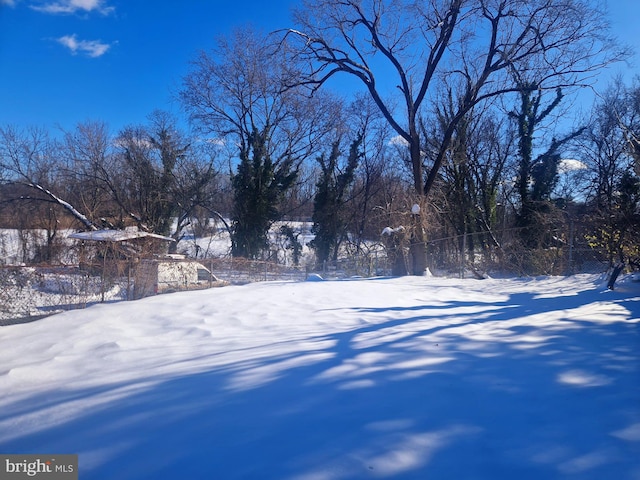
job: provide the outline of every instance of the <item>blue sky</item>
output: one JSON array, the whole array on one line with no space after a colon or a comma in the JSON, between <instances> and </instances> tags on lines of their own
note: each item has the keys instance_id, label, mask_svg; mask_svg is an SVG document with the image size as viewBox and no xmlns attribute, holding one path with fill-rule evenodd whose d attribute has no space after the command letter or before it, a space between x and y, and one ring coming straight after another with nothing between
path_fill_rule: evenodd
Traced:
<instances>
[{"instance_id":1,"label":"blue sky","mask_svg":"<svg viewBox=\"0 0 640 480\"><path fill-rule=\"evenodd\" d=\"M289 13L290 0L232 2L211 0L154 1L134 0L0 0L0 124L35 125L53 128L58 124L68 130L84 120L105 120L114 131L130 124L142 123L154 109L177 110L170 92L176 89L198 51L212 47L216 36L248 23L269 30L290 26Z\"/></svg>"},{"instance_id":2,"label":"blue sky","mask_svg":"<svg viewBox=\"0 0 640 480\"><path fill-rule=\"evenodd\" d=\"M154 109L177 111L178 107L171 98L189 68L189 62L199 50L212 47L216 36L248 23L268 31L291 26L290 9L296 0L248 0L241 2L209 0L156 1L132 0L0 0L0 125L13 124L19 126L35 125L53 129L59 126L68 130L84 120L105 120L114 132L127 125L143 123ZM640 50L637 20L640 16L640 0L608 0L612 24L620 39ZM616 70L629 75L640 73L639 59L630 66L618 66Z\"/></svg>"}]
</instances>

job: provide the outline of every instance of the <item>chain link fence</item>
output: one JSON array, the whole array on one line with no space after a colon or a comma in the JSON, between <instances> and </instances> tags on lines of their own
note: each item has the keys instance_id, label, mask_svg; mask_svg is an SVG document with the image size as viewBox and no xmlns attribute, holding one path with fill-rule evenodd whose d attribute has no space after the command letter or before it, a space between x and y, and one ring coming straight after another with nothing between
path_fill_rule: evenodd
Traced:
<instances>
[{"instance_id":1,"label":"chain link fence","mask_svg":"<svg viewBox=\"0 0 640 480\"><path fill-rule=\"evenodd\" d=\"M47 266L31 267L5 267L0 267L0 325L4 325L29 322L56 313L72 309L84 308L88 305L99 302L124 300L128 298L127 278L107 278L93 275L76 267Z\"/></svg>"},{"instance_id":2,"label":"chain link fence","mask_svg":"<svg viewBox=\"0 0 640 480\"><path fill-rule=\"evenodd\" d=\"M570 275L580 273L601 273L607 271L610 266L609 256L601 250L589 245L584 234L578 234L572 224L563 229L556 229L548 233L553 240L544 248L532 248L523 244L519 229L515 228L488 233L457 235L444 238L429 239L426 246L429 268L433 274L459 277L470 276L482 277L491 274L526 276L531 275Z\"/></svg>"},{"instance_id":3,"label":"chain link fence","mask_svg":"<svg viewBox=\"0 0 640 480\"><path fill-rule=\"evenodd\" d=\"M271 281L276 280L303 281L312 273L319 275L327 279L339 279L357 277L370 277L390 274L387 257L383 252L353 254L333 261L327 261L320 265L305 265L301 266L285 265L271 261L249 260L243 258L221 257L198 260L219 279L231 284L243 284L261 281Z\"/></svg>"},{"instance_id":4,"label":"chain link fence","mask_svg":"<svg viewBox=\"0 0 640 480\"><path fill-rule=\"evenodd\" d=\"M103 265L61 266L0 266L0 326L30 322L65 310L80 309L96 303L132 300L150 295L216 287L232 284L237 285L262 281L304 281L312 272L328 279L334 279L364 276L386 275L390 273L384 253L371 254L352 255L317 267L284 265L274 262L228 257L211 258L198 260L166 258L158 260L150 260L110 262Z\"/></svg>"},{"instance_id":5,"label":"chain link fence","mask_svg":"<svg viewBox=\"0 0 640 480\"><path fill-rule=\"evenodd\" d=\"M153 268L144 260L113 261L99 265L61 266L0 266L0 326L28 322L66 310L83 308L95 303L131 300L150 295L186 290L209 288L224 285L278 280L291 281L303 281L312 273L327 279L391 275L390 261L383 248L373 248L366 251L349 253L337 260L318 265L293 266L271 261L255 261L227 256L202 259L169 259L152 261ZM527 275L534 274L565 275L579 273L600 273L606 271L609 266L606 256L585 243L573 239L551 248L532 250L517 248L517 244L502 248L474 239L454 236L446 238L428 240L426 247L429 271L436 276L481 277L489 275ZM409 262L408 246L404 245L404 258ZM144 262L146 269L140 268Z\"/></svg>"}]
</instances>

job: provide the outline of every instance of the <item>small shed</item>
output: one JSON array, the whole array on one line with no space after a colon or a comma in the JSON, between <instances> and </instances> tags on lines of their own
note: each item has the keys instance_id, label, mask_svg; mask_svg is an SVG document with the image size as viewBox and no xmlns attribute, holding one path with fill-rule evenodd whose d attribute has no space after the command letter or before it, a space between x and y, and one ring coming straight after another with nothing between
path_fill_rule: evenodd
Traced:
<instances>
[{"instance_id":1,"label":"small shed","mask_svg":"<svg viewBox=\"0 0 640 480\"><path fill-rule=\"evenodd\" d=\"M173 238L138 230L138 227L129 227L123 230L110 229L73 233L68 238L82 241L79 256L79 263L81 267L90 271L100 271L103 277L120 277L124 275L131 276L133 267L142 258L152 257L156 255L167 251L169 242L174 242Z\"/></svg>"},{"instance_id":2,"label":"small shed","mask_svg":"<svg viewBox=\"0 0 640 480\"><path fill-rule=\"evenodd\" d=\"M137 299L161 293L223 285L208 269L198 262L187 259L182 255L159 253L167 250L165 245L175 239L139 230L135 226L124 230L103 230L75 233L68 237L98 245L99 259L103 265L97 265L95 261L88 263L101 269L103 278L107 276L124 276L128 278L128 298ZM124 268L119 267L124 262ZM133 293L129 290L133 286Z\"/></svg>"},{"instance_id":3,"label":"small shed","mask_svg":"<svg viewBox=\"0 0 640 480\"><path fill-rule=\"evenodd\" d=\"M167 293L175 291L194 289L212 286L217 286L223 284L207 268L197 261L189 260L181 255L166 255L155 258L141 259L136 269L134 279L134 298L140 298L161 293Z\"/></svg>"}]
</instances>

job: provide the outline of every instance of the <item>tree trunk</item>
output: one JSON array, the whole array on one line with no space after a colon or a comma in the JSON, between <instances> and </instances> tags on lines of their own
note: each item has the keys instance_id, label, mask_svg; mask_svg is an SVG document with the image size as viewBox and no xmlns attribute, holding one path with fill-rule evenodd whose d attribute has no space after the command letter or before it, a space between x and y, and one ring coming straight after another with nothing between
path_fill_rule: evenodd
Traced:
<instances>
[{"instance_id":1,"label":"tree trunk","mask_svg":"<svg viewBox=\"0 0 640 480\"><path fill-rule=\"evenodd\" d=\"M622 263L617 264L613 270L611 274L608 282L607 287L609 290L613 290L615 285L615 283L619 275L623 270L625 267L625 263L621 262Z\"/></svg>"},{"instance_id":2,"label":"tree trunk","mask_svg":"<svg viewBox=\"0 0 640 480\"><path fill-rule=\"evenodd\" d=\"M417 276L423 276L427 268L426 239L426 235L419 215L412 215L412 231L409 250L411 274ZM411 129L411 134L412 140L410 144L410 153L413 173L414 185L418 198L422 198L426 197L423 187L423 175L422 158L420 146L420 137L415 127L414 123ZM426 202L420 202L422 205Z\"/></svg>"},{"instance_id":3,"label":"tree trunk","mask_svg":"<svg viewBox=\"0 0 640 480\"><path fill-rule=\"evenodd\" d=\"M425 233L422 227L418 226L415 231L410 247L410 251L412 275L419 276L424 276L426 272L427 268L426 239Z\"/></svg>"}]
</instances>

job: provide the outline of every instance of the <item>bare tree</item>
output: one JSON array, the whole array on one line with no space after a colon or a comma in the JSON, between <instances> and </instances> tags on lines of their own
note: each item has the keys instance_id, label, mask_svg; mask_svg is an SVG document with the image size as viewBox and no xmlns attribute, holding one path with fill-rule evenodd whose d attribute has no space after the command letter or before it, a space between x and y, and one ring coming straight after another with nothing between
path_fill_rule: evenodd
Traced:
<instances>
[{"instance_id":1,"label":"bare tree","mask_svg":"<svg viewBox=\"0 0 640 480\"><path fill-rule=\"evenodd\" d=\"M610 264L630 262L640 263L638 239L637 235L640 230L640 217L637 213L637 207L640 203L640 182L637 175L633 174L636 159L634 149L630 147L630 135L640 130L640 104L636 99L638 86L628 87L618 78L608 89L594 108L590 124L584 134L580 145L584 160L589 167L592 180L590 193L587 199L591 212L591 224L590 241L592 245L602 248L607 253Z\"/></svg>"},{"instance_id":2,"label":"bare tree","mask_svg":"<svg viewBox=\"0 0 640 480\"><path fill-rule=\"evenodd\" d=\"M591 170L593 187L591 191L591 196L599 209L610 211L614 202L616 193L616 186L624 172L632 169L633 163L633 158L628 148L628 133L634 124L640 124L640 110L636 110L630 99L627 88L619 78L609 87L595 107L591 117L591 121L582 138L581 147L584 158Z\"/></svg>"},{"instance_id":3,"label":"bare tree","mask_svg":"<svg viewBox=\"0 0 640 480\"><path fill-rule=\"evenodd\" d=\"M113 198L113 194L117 191L114 184L118 176L118 165L114 158L114 152L113 138L106 123L99 121L87 121L77 124L73 130L64 131L61 144L58 148L61 158L61 175L63 179L62 187L66 190L68 197L91 218L98 224L102 226L114 226L115 218L119 218L119 198Z\"/></svg>"},{"instance_id":4,"label":"bare tree","mask_svg":"<svg viewBox=\"0 0 640 480\"><path fill-rule=\"evenodd\" d=\"M0 175L4 183L17 184L28 188L31 194L21 196L20 200L35 200L49 202L59 206L88 229L94 230L98 228L94 222L70 203L55 192L55 178L58 173L57 157L54 153L53 143L45 130L38 128L30 128L23 130L10 126L0 128Z\"/></svg>"},{"instance_id":5,"label":"bare tree","mask_svg":"<svg viewBox=\"0 0 640 480\"><path fill-rule=\"evenodd\" d=\"M113 199L127 216L135 221L141 229L164 235L171 235L178 242L184 235L185 229L201 208L208 212L214 210L212 182L217 174L215 150L189 136L177 127L177 119L163 111L155 111L150 115L148 124L125 128L115 140L116 148L114 159L119 171L117 175L104 180L111 191Z\"/></svg>"},{"instance_id":6,"label":"bare tree","mask_svg":"<svg viewBox=\"0 0 640 480\"><path fill-rule=\"evenodd\" d=\"M332 128L335 108L340 104L326 97L310 98L302 93L300 88L284 89L299 75L287 51L280 48L274 37L245 28L236 30L231 36L220 38L216 49L210 52L202 52L192 64L192 69L184 79L180 98L191 119L202 133L213 136L212 140L228 147L231 171L238 164L237 172L232 173L235 204L232 230L239 235L246 233L256 238L234 239L235 253L256 257L265 246L267 229L280 216L279 205L286 191L293 186L300 162L309 157L318 143ZM261 205L259 219L257 205ZM256 198L247 199L248 194Z\"/></svg>"},{"instance_id":7,"label":"bare tree","mask_svg":"<svg viewBox=\"0 0 640 480\"><path fill-rule=\"evenodd\" d=\"M442 230L438 233L442 238L456 240L452 250L460 252L457 267L473 267L473 260L466 266L466 253L474 260L480 251L485 255L485 260L489 260L496 248L501 252L503 246L496 231L498 224L498 202L509 161L515 155L514 136L506 118L500 115L488 104L486 109L477 108L469 111L458 124L452 137L437 181L431 195L431 203L438 215ZM455 114L455 104L451 97L444 97L435 114L436 121L423 124L424 137L428 139L427 156L439 150L442 131L449 125L451 116Z\"/></svg>"},{"instance_id":8,"label":"bare tree","mask_svg":"<svg viewBox=\"0 0 640 480\"><path fill-rule=\"evenodd\" d=\"M634 170L636 175L640 176L640 118L638 118L640 115L640 77L636 77L631 86L627 90L627 97L629 105L629 111L628 116L620 118L620 124L625 134L625 138L628 152L633 158L634 162Z\"/></svg>"},{"instance_id":9,"label":"bare tree","mask_svg":"<svg viewBox=\"0 0 640 480\"><path fill-rule=\"evenodd\" d=\"M622 56L624 52L612 49L602 11L590 3L580 0L433 0L418 3L402 0L316 0L307 2L296 14L300 28L287 31L287 37L301 40L300 55L309 65L308 74L298 82L315 90L337 74L348 74L358 79L365 87L391 126L407 142L415 192L426 197L432 189L458 124L470 110L483 101L520 90L511 78L513 70L535 81L537 89L554 89L560 86L584 85L598 67ZM443 131L438 151L426 164L421 151L423 143L419 128L419 116L427 104L449 88L458 102L447 126ZM413 274L422 274L427 266L423 232L413 250Z\"/></svg>"},{"instance_id":10,"label":"bare tree","mask_svg":"<svg viewBox=\"0 0 640 480\"><path fill-rule=\"evenodd\" d=\"M149 117L148 124L126 127L115 137L110 135L106 124L99 122L85 122L77 125L75 129L64 133L63 142L58 147L63 159L60 165L61 179L59 187L66 190L68 196L97 224L111 228L121 228L134 223L141 229L171 236L178 242L184 235L185 229L198 214L213 210L215 189L213 181L218 172L215 163L216 151L211 145L197 141L177 127L177 119L165 111L155 111Z\"/></svg>"},{"instance_id":11,"label":"bare tree","mask_svg":"<svg viewBox=\"0 0 640 480\"><path fill-rule=\"evenodd\" d=\"M361 146L362 155L358 167L355 172L354 186L349 201L349 209L351 213L350 228L350 238L357 253L361 254L366 250L367 240L379 240L380 233L387 223L382 226L373 223L376 215L372 215L373 210L383 204L381 193L385 187L385 171L393 171L397 165L387 157L395 154L390 137L390 128L373 101L367 94L357 96L348 109L351 128L362 135L363 139Z\"/></svg>"}]
</instances>

